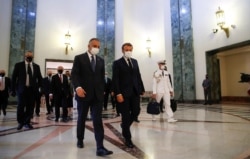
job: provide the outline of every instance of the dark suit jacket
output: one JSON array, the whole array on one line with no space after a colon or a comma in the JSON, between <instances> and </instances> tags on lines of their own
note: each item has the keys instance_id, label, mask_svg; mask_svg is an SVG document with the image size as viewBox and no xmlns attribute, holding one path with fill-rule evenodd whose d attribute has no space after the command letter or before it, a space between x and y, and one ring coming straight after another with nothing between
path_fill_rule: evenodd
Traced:
<instances>
[{"instance_id":1,"label":"dark suit jacket","mask_svg":"<svg viewBox=\"0 0 250 159\"><path fill-rule=\"evenodd\" d=\"M63 83L61 83L61 79L60 79L58 74L56 74L52 76L52 80L51 91L50 91L53 95L57 96L58 95L63 95L67 97L67 95L68 97L70 92L69 88L68 79L66 75L62 74L61 74L63 77Z\"/></svg>"},{"instance_id":2,"label":"dark suit jacket","mask_svg":"<svg viewBox=\"0 0 250 159\"><path fill-rule=\"evenodd\" d=\"M81 99L86 101L91 100L95 97L97 97L97 100L102 101L103 101L104 95L104 75L105 71L104 66L104 61L101 57L97 56L96 57L96 63L95 72L92 71L90 60L88 56L87 52L76 56L75 57L72 69L71 74L72 83L75 90L77 87L81 87L86 91L86 95L85 98L79 98L76 94L76 99Z\"/></svg>"},{"instance_id":3,"label":"dark suit jacket","mask_svg":"<svg viewBox=\"0 0 250 159\"><path fill-rule=\"evenodd\" d=\"M10 97L9 96L9 92L11 91L11 81L9 77L3 77L5 82L4 81L5 85L5 88L2 92L2 96L6 98Z\"/></svg>"},{"instance_id":4,"label":"dark suit jacket","mask_svg":"<svg viewBox=\"0 0 250 159\"><path fill-rule=\"evenodd\" d=\"M23 61L15 64L12 76L12 92L18 91L16 92L21 93L23 92L26 85L26 79L27 75L25 61ZM41 87L42 77L40 69L40 66L32 62L33 71L32 78L32 83L34 84L33 89L36 90L40 87Z\"/></svg>"},{"instance_id":5,"label":"dark suit jacket","mask_svg":"<svg viewBox=\"0 0 250 159\"><path fill-rule=\"evenodd\" d=\"M131 96L134 90L137 95L139 95L145 92L144 86L142 81L140 72L137 60L131 58L131 60L133 67L133 68L132 72L124 58L123 57L113 62L113 76L112 80L114 89L115 95L121 94L125 97Z\"/></svg>"},{"instance_id":6,"label":"dark suit jacket","mask_svg":"<svg viewBox=\"0 0 250 159\"><path fill-rule=\"evenodd\" d=\"M42 93L46 95L48 95L52 92L50 92L52 89L52 81L50 82L48 77L44 77L42 81Z\"/></svg>"},{"instance_id":7,"label":"dark suit jacket","mask_svg":"<svg viewBox=\"0 0 250 159\"><path fill-rule=\"evenodd\" d=\"M107 78L107 83L104 78L104 80L105 84L104 91L106 95L110 93L111 93L112 87L112 80L109 78Z\"/></svg>"}]
</instances>

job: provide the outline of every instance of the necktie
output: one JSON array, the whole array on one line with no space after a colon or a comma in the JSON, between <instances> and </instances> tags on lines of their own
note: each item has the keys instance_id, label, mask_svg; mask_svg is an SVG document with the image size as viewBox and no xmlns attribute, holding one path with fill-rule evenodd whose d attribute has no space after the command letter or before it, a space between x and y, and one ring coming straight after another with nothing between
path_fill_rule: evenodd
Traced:
<instances>
[{"instance_id":1,"label":"necktie","mask_svg":"<svg viewBox=\"0 0 250 159\"><path fill-rule=\"evenodd\" d=\"M130 59L128 59L128 63L130 68L132 69L132 64Z\"/></svg>"},{"instance_id":2,"label":"necktie","mask_svg":"<svg viewBox=\"0 0 250 159\"><path fill-rule=\"evenodd\" d=\"M91 57L91 66L93 71L95 71L95 62L93 54Z\"/></svg>"},{"instance_id":3,"label":"necktie","mask_svg":"<svg viewBox=\"0 0 250 159\"><path fill-rule=\"evenodd\" d=\"M162 75L164 78L164 71L162 71Z\"/></svg>"},{"instance_id":4,"label":"necktie","mask_svg":"<svg viewBox=\"0 0 250 159\"><path fill-rule=\"evenodd\" d=\"M29 86L32 86L32 72L31 67L29 62L28 66L28 70L29 80Z\"/></svg>"},{"instance_id":5,"label":"necktie","mask_svg":"<svg viewBox=\"0 0 250 159\"><path fill-rule=\"evenodd\" d=\"M62 84L63 82L62 74L59 74L60 80Z\"/></svg>"}]
</instances>

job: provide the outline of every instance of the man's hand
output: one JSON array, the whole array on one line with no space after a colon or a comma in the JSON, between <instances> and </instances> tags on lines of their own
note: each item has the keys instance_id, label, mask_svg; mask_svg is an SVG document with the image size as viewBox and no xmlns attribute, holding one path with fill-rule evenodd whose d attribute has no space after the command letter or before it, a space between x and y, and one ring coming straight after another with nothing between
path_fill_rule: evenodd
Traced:
<instances>
[{"instance_id":1,"label":"man's hand","mask_svg":"<svg viewBox=\"0 0 250 159\"><path fill-rule=\"evenodd\" d=\"M120 103L124 102L124 99L122 94L118 94L116 97L118 103Z\"/></svg>"},{"instance_id":2,"label":"man's hand","mask_svg":"<svg viewBox=\"0 0 250 159\"><path fill-rule=\"evenodd\" d=\"M86 94L85 90L82 88L80 87L76 89L76 94L80 97L84 98Z\"/></svg>"},{"instance_id":3,"label":"man's hand","mask_svg":"<svg viewBox=\"0 0 250 159\"><path fill-rule=\"evenodd\" d=\"M173 97L174 94L171 90L170 92L170 96Z\"/></svg>"}]
</instances>

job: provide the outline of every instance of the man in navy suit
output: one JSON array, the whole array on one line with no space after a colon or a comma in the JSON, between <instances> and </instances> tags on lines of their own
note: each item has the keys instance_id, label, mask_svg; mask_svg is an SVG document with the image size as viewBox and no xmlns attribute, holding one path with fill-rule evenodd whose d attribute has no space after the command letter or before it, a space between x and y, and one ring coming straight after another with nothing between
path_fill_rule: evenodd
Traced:
<instances>
[{"instance_id":1,"label":"man in navy suit","mask_svg":"<svg viewBox=\"0 0 250 159\"><path fill-rule=\"evenodd\" d=\"M64 74L63 73L64 68L62 66L57 66L59 67L57 69L58 73L52 76L51 96L54 100L55 104L55 117L56 117L55 121L58 122L60 115L60 107L62 107L63 112L62 116L62 120L63 122L67 122L68 121L67 116L68 116L67 103L67 99L70 93L69 87L68 80L67 76Z\"/></svg>"},{"instance_id":2,"label":"man in navy suit","mask_svg":"<svg viewBox=\"0 0 250 159\"><path fill-rule=\"evenodd\" d=\"M132 138L131 136L130 127L133 122L133 121L137 121L138 116L140 112L140 95L144 94L145 90L144 91L144 86L142 81L140 72L137 60L133 58L131 58L133 49L133 47L131 43L125 43L122 45L122 49L123 57L113 62L113 77L112 79L114 87L114 92L117 100L117 106L122 116L122 125L121 123L123 137L125 138L125 145L130 148L131 148L135 147L131 139Z\"/></svg>"},{"instance_id":3,"label":"man in navy suit","mask_svg":"<svg viewBox=\"0 0 250 159\"><path fill-rule=\"evenodd\" d=\"M53 98L52 100L49 96L50 92L52 89L52 72L50 69L47 73L47 77L45 77L43 78L42 87L42 92L45 96L46 106L47 111L46 115L51 114L49 113L53 112Z\"/></svg>"},{"instance_id":4,"label":"man in navy suit","mask_svg":"<svg viewBox=\"0 0 250 159\"><path fill-rule=\"evenodd\" d=\"M18 125L17 129L20 130L24 126L27 128L32 129L33 127L30 123L31 119L33 116L34 105L35 99L35 94L39 87L41 87L42 75L41 76L40 66L32 62L33 56L33 52L28 50L25 54L25 60L21 62L15 64L12 76L12 96L15 96L17 92L18 101L17 110L17 120L19 124Z\"/></svg>"},{"instance_id":5,"label":"man in navy suit","mask_svg":"<svg viewBox=\"0 0 250 159\"><path fill-rule=\"evenodd\" d=\"M11 89L11 81L9 77L5 77L5 70L0 70L0 116L1 114L1 109L3 112L4 117L6 114L6 110L8 103L9 93Z\"/></svg>"},{"instance_id":6,"label":"man in navy suit","mask_svg":"<svg viewBox=\"0 0 250 159\"><path fill-rule=\"evenodd\" d=\"M83 139L84 141L85 124L88 111L90 108L91 116L93 122L96 144L97 148L96 155L99 156L104 156L112 154L113 152L106 149L103 144L104 136L104 130L102 120L102 111L104 95L104 77L105 69L104 60L100 57L95 54L99 54L100 43L99 39L95 38L89 39L88 47L88 51L82 54L75 56L75 57L71 74L72 83L76 92L77 108L78 112L77 129L77 148L84 148Z\"/></svg>"},{"instance_id":7,"label":"man in navy suit","mask_svg":"<svg viewBox=\"0 0 250 159\"><path fill-rule=\"evenodd\" d=\"M105 73L105 77L104 82L105 82L104 91L104 106L103 104L104 110L107 110L108 102L110 94L111 96L112 86L112 80L108 77L107 73ZM115 106L113 101L111 98L111 101L113 109L114 109ZM112 96L111 97L112 99Z\"/></svg>"}]
</instances>

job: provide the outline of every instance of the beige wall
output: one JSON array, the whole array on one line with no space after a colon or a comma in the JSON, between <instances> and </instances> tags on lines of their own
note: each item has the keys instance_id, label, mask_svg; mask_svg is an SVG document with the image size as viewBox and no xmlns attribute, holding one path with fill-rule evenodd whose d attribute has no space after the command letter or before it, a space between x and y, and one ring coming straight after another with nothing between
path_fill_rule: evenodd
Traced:
<instances>
[{"instance_id":1,"label":"beige wall","mask_svg":"<svg viewBox=\"0 0 250 159\"><path fill-rule=\"evenodd\" d=\"M250 85L247 83L239 83L241 74L239 73L246 73L250 74L250 51L246 52L244 52L235 54L225 55L227 54L222 55L218 55L218 57L220 61L220 67L221 89L221 96L248 96L247 93L248 88L249 90Z\"/></svg>"}]
</instances>

